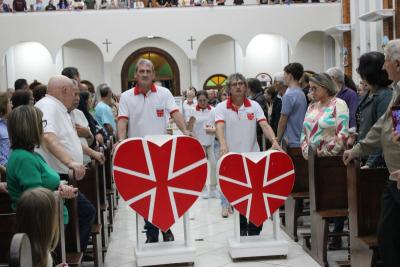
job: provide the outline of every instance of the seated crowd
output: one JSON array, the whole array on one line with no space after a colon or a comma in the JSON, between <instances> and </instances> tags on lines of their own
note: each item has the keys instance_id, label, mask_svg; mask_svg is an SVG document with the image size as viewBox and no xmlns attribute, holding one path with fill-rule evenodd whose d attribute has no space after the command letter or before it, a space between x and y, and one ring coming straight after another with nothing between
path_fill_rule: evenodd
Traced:
<instances>
[{"instance_id":1,"label":"seated crowd","mask_svg":"<svg viewBox=\"0 0 400 267\"><path fill-rule=\"evenodd\" d=\"M87 10L97 9L133 8L143 8L145 7L150 8L161 7L208 6L214 6L214 0L102 0L98 4L96 0L58 0L57 4L53 0L49 0L47 5L41 0L35 0L37 1L29 6L25 0L13 0L12 5L5 2L5 0L0 0L0 13L16 12L37 11L73 10L89 9ZM319 3L320 0L257 0L257 4L264 5L282 4L303 3ZM233 5L241 5L245 4L244 0L233 0ZM216 0L215 4L221 6L225 5L225 0ZM325 0L324 2L337 2L337 0Z\"/></svg>"},{"instance_id":2,"label":"seated crowd","mask_svg":"<svg viewBox=\"0 0 400 267\"><path fill-rule=\"evenodd\" d=\"M221 202L221 216L227 218L234 211L217 186L215 168L218 158L229 152L253 152L271 148L284 151L293 148L299 149L305 160L309 159L310 146L315 150L318 158L342 155L345 165L355 158L360 158L361 169L387 168L390 174L389 181L383 195L381 216L377 233L380 254L385 266L400 266L398 238L400 234L400 133L393 129L391 107L400 105L400 40L392 40L385 46L385 54L378 52L367 52L360 57L357 70L362 80L359 87L338 67L331 68L322 73L304 70L302 64L294 62L287 65L282 72L275 74L273 83L263 88L259 80L245 77L238 73L228 76L226 87L216 94L214 90L198 91L192 87L185 92L181 115L170 102L166 110L171 114L170 123L175 122L184 135L193 135L203 146L210 164L210 182L202 191L202 198L219 198ZM6 182L0 183L0 192L8 193L12 201L12 209L17 211L17 231L26 232L33 243L33 258L38 266L51 266L52 259L51 252L55 247L59 230L55 225L53 191L58 191L60 196L65 199L77 198L80 244L83 253L88 245L96 211L92 204L80 190L69 183L71 174L78 182L85 176L85 166L93 159L104 165L105 157L99 148L104 147L109 139L116 138L118 142L142 129L131 129L128 97L143 97L154 92L164 92L173 103L171 92L149 80L146 73L155 74L151 61L141 59L136 66L137 85L130 95L123 93L120 102L107 84L100 84L96 89L90 81L81 81L79 71L73 67L64 68L61 75L53 76L46 86L36 81L29 85L25 79L15 81L15 89L0 94L0 171ZM245 236L259 235L262 229L240 216L240 235ZM342 233L348 219L340 216L328 221L334 225L333 233ZM146 221L147 242L158 242L158 228ZM329 246L330 250L342 248L342 236L333 234ZM233 114L241 114L242 110L247 112L247 120L235 120ZM162 232L165 241L175 240L172 231ZM64 206L64 223L68 224L70 211ZM236 134L238 127L245 129L246 133L242 137ZM37 236L41 229L47 229L45 236ZM29 224L26 218L34 219L36 224Z\"/></svg>"}]
</instances>

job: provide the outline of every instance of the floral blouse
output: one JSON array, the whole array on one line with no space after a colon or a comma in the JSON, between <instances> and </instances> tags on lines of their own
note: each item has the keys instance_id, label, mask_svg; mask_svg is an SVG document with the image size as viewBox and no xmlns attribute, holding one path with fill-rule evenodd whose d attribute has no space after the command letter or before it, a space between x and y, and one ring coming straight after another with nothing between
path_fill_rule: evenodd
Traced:
<instances>
[{"instance_id":1,"label":"floral blouse","mask_svg":"<svg viewBox=\"0 0 400 267\"><path fill-rule=\"evenodd\" d=\"M310 145L317 146L318 156L330 156L337 155L344 150L348 135L349 119L349 110L346 104L343 100L333 97L326 106L319 106L319 102L314 103L309 106L304 120L302 133L300 139L302 151L304 158L308 159L308 150Z\"/></svg>"}]
</instances>

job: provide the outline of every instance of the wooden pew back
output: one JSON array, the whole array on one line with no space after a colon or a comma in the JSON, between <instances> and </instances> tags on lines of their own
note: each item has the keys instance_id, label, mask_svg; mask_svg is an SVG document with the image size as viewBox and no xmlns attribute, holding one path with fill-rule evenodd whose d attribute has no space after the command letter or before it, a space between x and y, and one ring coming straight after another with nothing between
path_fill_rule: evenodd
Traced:
<instances>
[{"instance_id":1,"label":"wooden pew back","mask_svg":"<svg viewBox=\"0 0 400 267\"><path fill-rule=\"evenodd\" d=\"M316 150L311 147L310 146L308 164L309 175L310 205L311 210L316 211L335 209L347 209L348 204L347 201L347 172L341 156L321 157L316 157Z\"/></svg>"},{"instance_id":2,"label":"wooden pew back","mask_svg":"<svg viewBox=\"0 0 400 267\"><path fill-rule=\"evenodd\" d=\"M32 259L32 254L30 241L28 236L24 233L18 233L13 236L10 248L10 267L31 267L33 266Z\"/></svg>"},{"instance_id":3,"label":"wooden pew back","mask_svg":"<svg viewBox=\"0 0 400 267\"><path fill-rule=\"evenodd\" d=\"M376 235L377 228L381 207L381 196L384 190L389 174L388 170L385 168L359 169L359 161L355 161L347 166L348 186L348 199L349 205L350 227L352 232L354 231L355 236L359 236Z\"/></svg>"},{"instance_id":4,"label":"wooden pew back","mask_svg":"<svg viewBox=\"0 0 400 267\"><path fill-rule=\"evenodd\" d=\"M301 148L292 148L288 147L287 149L287 153L291 158L293 162L295 170L295 183L293 188L292 193L303 192L308 192L309 190L309 183L308 164L307 160L305 160L302 154Z\"/></svg>"},{"instance_id":5,"label":"wooden pew back","mask_svg":"<svg viewBox=\"0 0 400 267\"><path fill-rule=\"evenodd\" d=\"M11 204L11 197L6 193L0 193L0 263L5 263L9 262L9 251L12 238L16 230L16 214L12 211Z\"/></svg>"}]
</instances>

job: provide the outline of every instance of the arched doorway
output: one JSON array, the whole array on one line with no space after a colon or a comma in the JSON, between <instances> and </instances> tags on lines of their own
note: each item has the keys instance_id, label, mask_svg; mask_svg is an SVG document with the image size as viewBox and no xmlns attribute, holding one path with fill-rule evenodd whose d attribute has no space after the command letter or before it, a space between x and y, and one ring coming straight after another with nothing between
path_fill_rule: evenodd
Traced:
<instances>
[{"instance_id":1,"label":"arched doorway","mask_svg":"<svg viewBox=\"0 0 400 267\"><path fill-rule=\"evenodd\" d=\"M151 60L154 64L156 76L154 81L159 81L161 84L163 86L170 89L171 93L175 96L180 95L180 90L179 69L177 64L173 57L165 51L161 49L153 47L146 47L135 51L126 59L123 65L121 73L121 85L122 91L126 90L133 87L135 82L134 77L135 73L135 69L137 61L141 58L145 58Z\"/></svg>"}]
</instances>

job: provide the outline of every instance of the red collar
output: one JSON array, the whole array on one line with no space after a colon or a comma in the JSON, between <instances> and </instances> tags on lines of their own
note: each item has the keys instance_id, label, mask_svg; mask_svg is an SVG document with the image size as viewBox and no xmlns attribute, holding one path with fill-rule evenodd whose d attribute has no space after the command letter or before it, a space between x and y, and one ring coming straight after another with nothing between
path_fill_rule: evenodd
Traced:
<instances>
[{"instance_id":1,"label":"red collar","mask_svg":"<svg viewBox=\"0 0 400 267\"><path fill-rule=\"evenodd\" d=\"M143 94L145 96L147 95L145 94L143 89L137 86L135 86L134 89L134 95ZM157 92L157 89L155 85L153 84L152 83L150 91L153 92Z\"/></svg>"},{"instance_id":2,"label":"red collar","mask_svg":"<svg viewBox=\"0 0 400 267\"><path fill-rule=\"evenodd\" d=\"M238 110L238 108L234 106L230 97L228 97L226 106L228 110L229 109L233 109L232 110L237 112ZM244 102L243 100L244 107L251 107L251 103L250 100L248 100L245 96L244 98Z\"/></svg>"},{"instance_id":3,"label":"red collar","mask_svg":"<svg viewBox=\"0 0 400 267\"><path fill-rule=\"evenodd\" d=\"M205 110L201 108L200 107L197 103L196 107L196 111ZM211 110L211 106L209 105L208 104L206 109Z\"/></svg>"}]
</instances>

